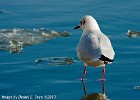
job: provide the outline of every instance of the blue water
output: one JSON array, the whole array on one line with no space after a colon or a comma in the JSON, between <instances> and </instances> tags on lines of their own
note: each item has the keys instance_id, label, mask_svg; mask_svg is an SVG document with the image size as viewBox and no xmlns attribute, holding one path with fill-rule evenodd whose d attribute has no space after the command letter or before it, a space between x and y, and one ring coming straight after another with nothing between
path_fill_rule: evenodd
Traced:
<instances>
[{"instance_id":1,"label":"blue water","mask_svg":"<svg viewBox=\"0 0 140 100\"><path fill-rule=\"evenodd\" d=\"M129 29L137 31L140 31L140 0L129 0L125 1L119 0L112 1L108 0L83 0L79 1L73 0L68 1L62 0L0 0L0 10L4 12L0 14L0 29L6 29L21 28L23 29L44 28L52 29L60 31L67 31L71 33L71 36L65 38L61 37L50 40L46 42L42 42L31 46L26 46L23 53L12 54L8 51L0 51L0 99L2 99L2 96L15 96L19 97L19 95L26 96L33 96L33 99L37 99L35 95L43 96L43 100L46 96L50 95L54 97L53 99L60 100L81 100L84 96L84 92L82 82L78 80L81 76L83 71L83 64L77 57L75 50L78 42L81 35L82 30L73 30L74 26L78 24L81 17L88 14L94 16L98 23L103 33L109 36L112 42L114 49L116 53L115 60L111 65L107 65L106 69L106 73L105 90L107 98L113 100L138 100L140 97L140 89L135 90L134 86L140 86L140 69L139 71L140 63L140 37L133 38L129 38L126 34ZM96 68L88 67L86 76L87 80L84 82L86 89L87 95L95 93L102 93L102 83L95 80L101 77L101 68ZM60 65L36 64L35 60L39 58L44 58L47 57L73 57L77 62L70 65Z\"/></svg>"}]
</instances>

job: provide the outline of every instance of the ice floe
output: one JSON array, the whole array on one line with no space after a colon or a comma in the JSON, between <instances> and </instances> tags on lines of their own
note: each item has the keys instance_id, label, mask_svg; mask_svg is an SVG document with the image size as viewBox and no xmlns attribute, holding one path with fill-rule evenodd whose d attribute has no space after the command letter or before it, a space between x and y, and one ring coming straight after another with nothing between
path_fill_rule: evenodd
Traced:
<instances>
[{"instance_id":1,"label":"ice floe","mask_svg":"<svg viewBox=\"0 0 140 100\"><path fill-rule=\"evenodd\" d=\"M31 45L36 44L47 41L51 39L53 39L59 37L66 37L71 35L67 32L66 31L60 32L54 30L50 30L45 28L33 29L21 29L15 28L13 29L0 29L0 50L10 50L11 53L19 53L23 52L23 50L24 46L28 46Z\"/></svg>"}]
</instances>

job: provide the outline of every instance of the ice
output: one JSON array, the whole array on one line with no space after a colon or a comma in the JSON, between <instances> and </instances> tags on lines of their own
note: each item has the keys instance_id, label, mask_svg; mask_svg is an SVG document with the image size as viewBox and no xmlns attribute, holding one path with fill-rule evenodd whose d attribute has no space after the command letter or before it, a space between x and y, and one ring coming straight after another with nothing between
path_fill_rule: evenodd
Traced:
<instances>
[{"instance_id":1,"label":"ice","mask_svg":"<svg viewBox=\"0 0 140 100\"><path fill-rule=\"evenodd\" d=\"M127 36L128 35L130 37L135 37L140 36L140 32L136 31L128 30Z\"/></svg>"},{"instance_id":2,"label":"ice","mask_svg":"<svg viewBox=\"0 0 140 100\"><path fill-rule=\"evenodd\" d=\"M52 65L70 65L74 63L75 63L77 62L73 59L75 58L69 57L45 57L47 58L42 58L35 60L35 63L43 64Z\"/></svg>"},{"instance_id":3,"label":"ice","mask_svg":"<svg viewBox=\"0 0 140 100\"><path fill-rule=\"evenodd\" d=\"M23 50L25 46L30 46L34 44L36 44L47 41L51 39L57 38L60 37L66 37L71 35L69 33L65 31L63 32L59 32L54 30L50 30L45 28L33 29L21 29L15 28L13 29L0 29L0 50L10 50L11 53L21 53Z\"/></svg>"}]
</instances>

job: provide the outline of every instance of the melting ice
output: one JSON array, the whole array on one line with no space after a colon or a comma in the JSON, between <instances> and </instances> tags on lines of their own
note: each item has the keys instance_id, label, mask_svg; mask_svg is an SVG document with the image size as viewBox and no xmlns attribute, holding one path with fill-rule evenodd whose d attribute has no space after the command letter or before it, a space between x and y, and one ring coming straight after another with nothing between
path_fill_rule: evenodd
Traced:
<instances>
[{"instance_id":1,"label":"melting ice","mask_svg":"<svg viewBox=\"0 0 140 100\"><path fill-rule=\"evenodd\" d=\"M43 64L54 65L70 65L74 63L75 63L77 62L73 59L75 58L69 57L47 57L45 58L41 58L36 60L35 63Z\"/></svg>"},{"instance_id":2,"label":"melting ice","mask_svg":"<svg viewBox=\"0 0 140 100\"><path fill-rule=\"evenodd\" d=\"M128 30L127 36L128 35L130 37L135 37L140 36L140 32L136 31Z\"/></svg>"},{"instance_id":3,"label":"melting ice","mask_svg":"<svg viewBox=\"0 0 140 100\"><path fill-rule=\"evenodd\" d=\"M35 29L20 29L14 28L16 29L0 29L0 50L10 50L11 53L19 53L23 52L23 47L29 45L35 44L49 40L55 38L56 38L61 36L66 37L71 35L69 33L64 31L65 32L59 32L54 30L50 30L45 28Z\"/></svg>"}]
</instances>

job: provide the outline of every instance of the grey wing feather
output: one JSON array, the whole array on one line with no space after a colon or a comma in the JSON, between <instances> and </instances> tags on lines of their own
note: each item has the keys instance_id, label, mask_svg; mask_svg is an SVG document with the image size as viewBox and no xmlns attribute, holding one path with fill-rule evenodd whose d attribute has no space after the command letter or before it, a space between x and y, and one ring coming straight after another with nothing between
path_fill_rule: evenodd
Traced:
<instances>
[{"instance_id":1,"label":"grey wing feather","mask_svg":"<svg viewBox=\"0 0 140 100\"><path fill-rule=\"evenodd\" d=\"M89 60L94 61L92 60L96 61L99 60L99 59L101 55L101 51L98 37L95 36L91 34L87 34L82 36L78 45L77 48L78 57L82 60L85 59L85 60Z\"/></svg>"},{"instance_id":2,"label":"grey wing feather","mask_svg":"<svg viewBox=\"0 0 140 100\"><path fill-rule=\"evenodd\" d=\"M102 54L103 55L108 58L113 60L114 58L115 53L114 52L113 48L109 39L106 35L103 34L99 36L99 42Z\"/></svg>"}]
</instances>

